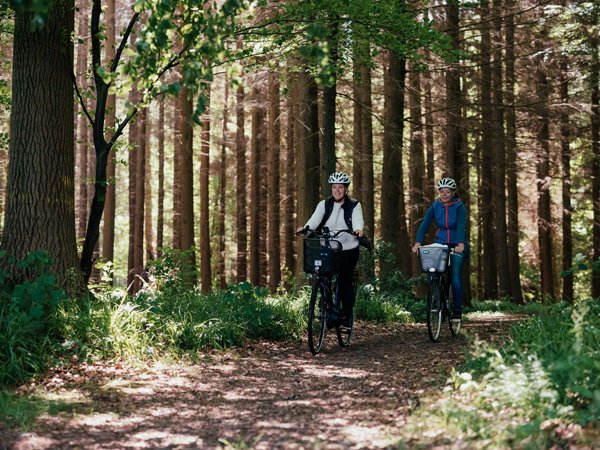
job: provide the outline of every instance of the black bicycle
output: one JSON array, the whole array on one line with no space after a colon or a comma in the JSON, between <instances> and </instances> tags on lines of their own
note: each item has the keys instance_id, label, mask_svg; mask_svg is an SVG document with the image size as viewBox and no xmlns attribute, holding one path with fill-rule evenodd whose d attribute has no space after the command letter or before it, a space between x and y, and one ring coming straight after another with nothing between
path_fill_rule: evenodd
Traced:
<instances>
[{"instance_id":1,"label":"black bicycle","mask_svg":"<svg viewBox=\"0 0 600 450\"><path fill-rule=\"evenodd\" d=\"M428 273L430 281L427 302L427 323L429 338L434 343L438 342L441 333L442 325L447 317L452 336L456 336L460 332L461 320L452 320L450 311L451 312L453 308L453 302L451 285L446 274L448 266L450 266L451 256L454 252L449 246L438 244L433 244L419 247L419 254L421 262L422 271Z\"/></svg>"},{"instance_id":2,"label":"black bicycle","mask_svg":"<svg viewBox=\"0 0 600 450\"><path fill-rule=\"evenodd\" d=\"M322 232L306 229L295 234L298 235L306 234L310 237L304 238L304 271L315 276L308 311L308 340L310 351L316 355L321 351L326 329L335 327L339 346L346 347L350 345L354 326L354 310L347 314L347 324L341 324L342 313L337 278L334 290L332 290L333 278L337 275L342 248L342 244L334 239L343 233L358 235L350 230L342 230L335 232L331 232L325 227ZM358 272L355 270L353 278L353 294L355 297L358 281ZM332 292L335 294L332 299Z\"/></svg>"}]
</instances>

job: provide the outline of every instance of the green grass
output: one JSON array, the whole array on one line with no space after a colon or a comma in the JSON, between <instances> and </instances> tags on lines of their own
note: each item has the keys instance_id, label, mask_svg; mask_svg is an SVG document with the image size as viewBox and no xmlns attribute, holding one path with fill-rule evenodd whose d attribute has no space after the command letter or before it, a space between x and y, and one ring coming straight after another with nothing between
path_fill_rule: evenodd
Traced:
<instances>
[{"instance_id":1,"label":"green grass","mask_svg":"<svg viewBox=\"0 0 600 450\"><path fill-rule=\"evenodd\" d=\"M436 445L443 437L469 448L510 448L529 449L548 448L555 444L566 445L563 435L554 431L566 427L576 430L582 426L595 427L600 419L600 301L584 301L573 307L561 304L548 308L547 313L528 317L513 326L508 340L499 347L491 347L477 341L464 366L453 372L447 387L445 396L414 416L401 442L403 446ZM579 439L586 440L584 432ZM438 431L425 433L426 429Z\"/></svg>"},{"instance_id":2,"label":"green grass","mask_svg":"<svg viewBox=\"0 0 600 450\"><path fill-rule=\"evenodd\" d=\"M483 301L473 300L471 306L465 308L465 312L469 313L472 312L495 312L511 314L535 314L542 313L548 310L548 306L540 303L527 303L523 305L519 305L505 300L487 300Z\"/></svg>"}]
</instances>

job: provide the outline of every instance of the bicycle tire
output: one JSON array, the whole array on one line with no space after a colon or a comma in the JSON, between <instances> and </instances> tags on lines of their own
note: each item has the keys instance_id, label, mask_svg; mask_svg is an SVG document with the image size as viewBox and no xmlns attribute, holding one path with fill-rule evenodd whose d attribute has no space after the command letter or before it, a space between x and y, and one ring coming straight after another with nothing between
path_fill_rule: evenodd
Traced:
<instances>
[{"instance_id":1,"label":"bicycle tire","mask_svg":"<svg viewBox=\"0 0 600 450\"><path fill-rule=\"evenodd\" d=\"M309 307L308 318L308 341L310 350L313 355L317 354L321 351L324 338L326 323L326 316L324 292L323 286L318 279L313 286Z\"/></svg>"},{"instance_id":2,"label":"bicycle tire","mask_svg":"<svg viewBox=\"0 0 600 450\"><path fill-rule=\"evenodd\" d=\"M336 329L336 332L338 340L339 345L342 347L349 347L351 339L354 328L354 308L352 308L352 312L349 325L349 329L347 331L343 331L339 325ZM353 275L352 286L354 295L354 299L356 300L356 296L358 284L358 271L355 270Z\"/></svg>"},{"instance_id":3,"label":"bicycle tire","mask_svg":"<svg viewBox=\"0 0 600 450\"><path fill-rule=\"evenodd\" d=\"M437 280L431 280L429 290L427 301L427 325L429 338L434 343L438 343L443 321L443 308L440 289Z\"/></svg>"},{"instance_id":4,"label":"bicycle tire","mask_svg":"<svg viewBox=\"0 0 600 450\"><path fill-rule=\"evenodd\" d=\"M448 302L449 308L448 306L449 312L448 316L450 330L453 337L455 337L459 334L461 326L461 322L452 322L452 318L453 304L453 299L452 288L450 284L448 290Z\"/></svg>"}]
</instances>

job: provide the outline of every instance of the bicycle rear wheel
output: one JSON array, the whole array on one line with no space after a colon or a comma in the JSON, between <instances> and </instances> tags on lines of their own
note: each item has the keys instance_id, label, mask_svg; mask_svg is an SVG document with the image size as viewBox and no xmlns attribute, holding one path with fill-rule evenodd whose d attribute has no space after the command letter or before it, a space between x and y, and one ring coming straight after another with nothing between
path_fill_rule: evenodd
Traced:
<instances>
[{"instance_id":1,"label":"bicycle rear wheel","mask_svg":"<svg viewBox=\"0 0 600 450\"><path fill-rule=\"evenodd\" d=\"M457 336L460 331L461 326L461 322L453 322L452 319L452 311L455 311L454 310L452 289L451 284L448 289L448 294L449 316L449 324L451 333L453 337Z\"/></svg>"},{"instance_id":2,"label":"bicycle rear wheel","mask_svg":"<svg viewBox=\"0 0 600 450\"><path fill-rule=\"evenodd\" d=\"M437 280L432 280L430 284L427 302L427 321L428 333L431 341L435 343L438 342L443 321L443 308L440 289Z\"/></svg>"},{"instance_id":3,"label":"bicycle rear wheel","mask_svg":"<svg viewBox=\"0 0 600 450\"><path fill-rule=\"evenodd\" d=\"M337 336L339 345L342 347L346 347L350 345L351 340L354 327L354 308L352 308L352 311L348 325L348 327L344 327L338 326L336 329ZM358 284L358 271L355 271L353 275L352 286L353 290L354 300L356 300L356 295Z\"/></svg>"},{"instance_id":4,"label":"bicycle rear wheel","mask_svg":"<svg viewBox=\"0 0 600 450\"><path fill-rule=\"evenodd\" d=\"M326 325L326 319L325 298L323 286L318 279L313 286L312 293L309 305L308 322L308 342L311 353L315 355L321 351Z\"/></svg>"}]
</instances>

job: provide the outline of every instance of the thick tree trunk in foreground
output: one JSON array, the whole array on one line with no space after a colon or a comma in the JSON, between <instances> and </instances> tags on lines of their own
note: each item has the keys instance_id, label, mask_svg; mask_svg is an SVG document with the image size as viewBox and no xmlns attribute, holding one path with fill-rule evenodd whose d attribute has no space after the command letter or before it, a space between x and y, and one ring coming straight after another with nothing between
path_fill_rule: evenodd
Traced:
<instances>
[{"instance_id":1,"label":"thick tree trunk in foreground","mask_svg":"<svg viewBox=\"0 0 600 450\"><path fill-rule=\"evenodd\" d=\"M280 110L280 92L279 73L276 71L269 74L269 114L268 175L268 245L269 285L272 292L276 292L278 286L281 280L280 217L280 207L281 209L279 182L280 182L280 149L281 133Z\"/></svg>"},{"instance_id":2,"label":"thick tree trunk in foreground","mask_svg":"<svg viewBox=\"0 0 600 450\"><path fill-rule=\"evenodd\" d=\"M424 204L424 190L423 181L425 169L425 163L423 151L423 129L421 116L422 112L421 103L421 75L416 67L413 64L409 75L410 133L410 154L409 173L410 187L409 191L410 199L410 242L415 243L419 226L422 222L425 211ZM419 258L414 257L412 260L412 277L418 277L421 273L421 267Z\"/></svg>"},{"instance_id":3,"label":"thick tree trunk in foreground","mask_svg":"<svg viewBox=\"0 0 600 450\"><path fill-rule=\"evenodd\" d=\"M107 168L107 180L108 182L106 195L102 242L102 257L104 262L113 261L114 257L115 224L116 202L116 192L115 165L114 158L111 154L109 158ZM107 0L106 5L106 37L107 37L105 49L106 55L106 65L110 66L115 56L115 0ZM107 113L106 122L106 126L109 131L106 136L114 134L116 111L116 95L108 95L106 106Z\"/></svg>"},{"instance_id":4,"label":"thick tree trunk in foreground","mask_svg":"<svg viewBox=\"0 0 600 450\"><path fill-rule=\"evenodd\" d=\"M319 129L318 122L317 85L307 70L301 70L298 74L298 94L299 102L298 121L296 126L298 139L297 184L298 203L297 212L297 221L298 227L304 226L314 211L319 201ZM303 265L303 247L298 246L298 271Z\"/></svg>"},{"instance_id":5,"label":"thick tree trunk in foreground","mask_svg":"<svg viewBox=\"0 0 600 450\"><path fill-rule=\"evenodd\" d=\"M508 223L507 230L508 260L511 288L513 301L518 304L524 303L520 281L520 269L519 244L518 194L517 177L518 169L517 160L516 123L515 100L515 53L514 36L515 32L514 17L509 14L506 18L506 123L506 149L507 157L506 161L508 204ZM511 0L511 5L515 3Z\"/></svg>"},{"instance_id":6,"label":"thick tree trunk in foreground","mask_svg":"<svg viewBox=\"0 0 600 450\"><path fill-rule=\"evenodd\" d=\"M68 271L79 267L75 236L74 183L74 113L72 75L73 52L70 37L74 30L74 0L56 0L50 8L44 29L34 32L30 31L31 15L19 12L15 13L15 25L10 143L10 165L8 173L5 225L0 248L18 259L24 259L29 252L45 249L56 262L52 269L59 277L58 282L70 292L81 293L86 289L81 276L67 276ZM12 265L3 267L12 277L12 282L21 283L29 274ZM53 89L40 89L39 80L43 80Z\"/></svg>"},{"instance_id":7,"label":"thick tree trunk in foreground","mask_svg":"<svg viewBox=\"0 0 600 450\"><path fill-rule=\"evenodd\" d=\"M240 283L247 280L247 241L248 235L247 230L246 181L246 149L244 103L245 98L244 85L240 84L236 93L236 148L235 152L236 156L236 190L237 206L236 217L237 247L236 270L236 281ZM242 48L242 40L241 36L237 43L238 51Z\"/></svg>"},{"instance_id":8,"label":"thick tree trunk in foreground","mask_svg":"<svg viewBox=\"0 0 600 450\"><path fill-rule=\"evenodd\" d=\"M204 293L208 293L211 289L212 276L211 271L210 223L209 222L209 181L210 159L210 130L211 126L210 105L210 86L205 93L207 97L206 108L202 116L201 150L200 165L200 230L201 288Z\"/></svg>"}]
</instances>

